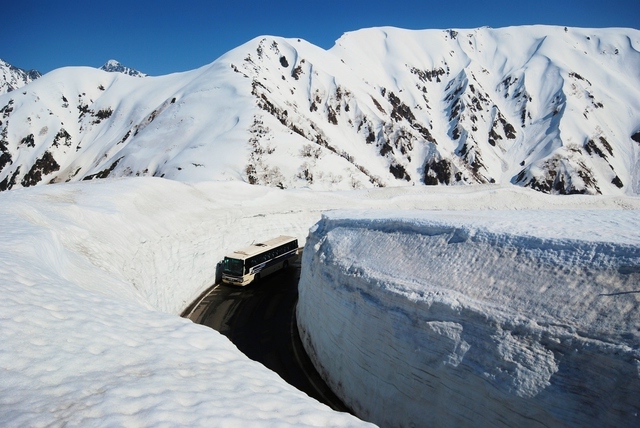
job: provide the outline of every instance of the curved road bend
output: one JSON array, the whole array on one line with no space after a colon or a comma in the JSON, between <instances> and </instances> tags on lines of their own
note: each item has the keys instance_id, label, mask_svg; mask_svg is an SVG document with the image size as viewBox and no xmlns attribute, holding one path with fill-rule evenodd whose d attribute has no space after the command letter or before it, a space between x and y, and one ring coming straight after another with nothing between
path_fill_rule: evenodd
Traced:
<instances>
[{"instance_id":1,"label":"curved road bend","mask_svg":"<svg viewBox=\"0 0 640 428\"><path fill-rule=\"evenodd\" d=\"M259 362L282 377L286 382L338 411L351 412L329 388L315 369L304 349L299 337L295 315L295 310L298 297L298 283L300 276L300 261L293 263L288 269L273 274L254 284L244 287L218 284L213 287L196 304L182 314L194 322L213 328L229 338L239 350L251 359Z\"/></svg>"}]
</instances>

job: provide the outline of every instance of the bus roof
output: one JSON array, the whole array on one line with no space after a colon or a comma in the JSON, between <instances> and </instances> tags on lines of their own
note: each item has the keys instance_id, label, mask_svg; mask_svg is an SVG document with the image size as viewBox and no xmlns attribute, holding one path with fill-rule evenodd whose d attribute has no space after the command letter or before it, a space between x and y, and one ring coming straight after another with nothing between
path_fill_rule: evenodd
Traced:
<instances>
[{"instance_id":1,"label":"bus roof","mask_svg":"<svg viewBox=\"0 0 640 428\"><path fill-rule=\"evenodd\" d=\"M257 254L261 253L270 249L286 243L298 239L290 236L281 236L259 243L255 243L247 247L240 250L235 251L226 255L226 257L231 258L244 260Z\"/></svg>"}]
</instances>

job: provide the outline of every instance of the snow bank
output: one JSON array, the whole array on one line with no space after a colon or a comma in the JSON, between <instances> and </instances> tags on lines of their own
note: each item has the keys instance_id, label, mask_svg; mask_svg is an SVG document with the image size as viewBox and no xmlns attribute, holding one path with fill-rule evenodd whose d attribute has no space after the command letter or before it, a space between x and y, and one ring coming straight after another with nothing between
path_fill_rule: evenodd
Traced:
<instances>
[{"instance_id":1,"label":"snow bank","mask_svg":"<svg viewBox=\"0 0 640 428\"><path fill-rule=\"evenodd\" d=\"M175 315L215 277L216 255L235 245L223 238L225 230L230 230L229 239L243 240L242 233L269 236L290 225L280 217L281 222L258 233L247 217L254 215L249 202L243 214L234 209L234 186L220 186L220 195L226 195L225 202L216 201L191 186L160 179L125 180L47 186L39 190L10 191L0 195L0 414L2 427L43 426L284 426L353 426L362 423L350 415L335 412L285 383L279 376L245 357L224 336ZM248 199L257 196L246 186L241 194Z\"/></svg>"},{"instance_id":2,"label":"snow bank","mask_svg":"<svg viewBox=\"0 0 640 428\"><path fill-rule=\"evenodd\" d=\"M640 218L636 211L583 210L579 211L385 212L344 211L326 214L311 231L305 247L297 318L305 346L320 371L339 396L363 418L385 426L594 426L631 426L639 423L640 393Z\"/></svg>"}]
</instances>

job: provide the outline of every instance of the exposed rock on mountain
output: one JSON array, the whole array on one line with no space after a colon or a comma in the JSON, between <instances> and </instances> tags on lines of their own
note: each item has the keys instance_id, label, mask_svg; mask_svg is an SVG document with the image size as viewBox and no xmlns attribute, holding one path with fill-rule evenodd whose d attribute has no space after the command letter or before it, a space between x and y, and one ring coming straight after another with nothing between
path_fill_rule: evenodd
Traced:
<instances>
[{"instance_id":1,"label":"exposed rock on mountain","mask_svg":"<svg viewBox=\"0 0 640 428\"><path fill-rule=\"evenodd\" d=\"M112 59L108 61L104 65L100 67L101 70L109 72L115 72L125 74L130 76L139 77L146 77L147 75L137 70L127 67L123 65L119 62Z\"/></svg>"},{"instance_id":2,"label":"exposed rock on mountain","mask_svg":"<svg viewBox=\"0 0 640 428\"><path fill-rule=\"evenodd\" d=\"M1 59L0 60L0 94L2 94L13 91L42 76L41 73L36 70L23 70L12 65Z\"/></svg>"}]
</instances>

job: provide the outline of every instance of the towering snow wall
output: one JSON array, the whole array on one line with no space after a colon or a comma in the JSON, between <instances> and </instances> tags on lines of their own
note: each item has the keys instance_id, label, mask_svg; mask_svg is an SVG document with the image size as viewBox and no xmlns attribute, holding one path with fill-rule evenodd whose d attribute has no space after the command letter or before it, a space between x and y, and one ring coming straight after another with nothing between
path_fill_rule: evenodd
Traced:
<instances>
[{"instance_id":1,"label":"towering snow wall","mask_svg":"<svg viewBox=\"0 0 640 428\"><path fill-rule=\"evenodd\" d=\"M337 394L363 418L384 426L631 426L639 423L640 399L640 221L634 211L590 211L432 212L386 213L336 212L325 215L311 230L305 247L297 316L303 342L314 363Z\"/></svg>"},{"instance_id":2,"label":"towering snow wall","mask_svg":"<svg viewBox=\"0 0 640 428\"><path fill-rule=\"evenodd\" d=\"M145 178L59 185L13 191L0 194L0 375L0 425L4 427L170 426L175 427L281 426L354 427L362 423L348 414L335 412L284 382L279 376L243 355L229 340L216 331L170 314L177 314L215 279L215 267L228 247L285 232L292 233L308 229L307 213L288 213L283 216L266 212L263 198L276 202L280 196L272 191L238 183L205 184L197 188L173 181Z\"/></svg>"}]
</instances>

